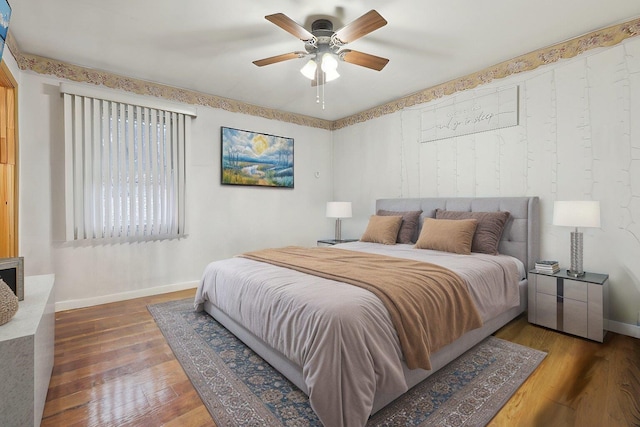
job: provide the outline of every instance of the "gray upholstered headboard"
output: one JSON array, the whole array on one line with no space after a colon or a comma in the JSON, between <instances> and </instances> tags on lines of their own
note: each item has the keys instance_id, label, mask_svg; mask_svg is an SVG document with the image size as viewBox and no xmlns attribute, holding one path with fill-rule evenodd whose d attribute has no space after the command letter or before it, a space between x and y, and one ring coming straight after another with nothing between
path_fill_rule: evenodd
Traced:
<instances>
[{"instance_id":1,"label":"gray upholstered headboard","mask_svg":"<svg viewBox=\"0 0 640 427\"><path fill-rule=\"evenodd\" d=\"M535 263L539 256L540 244L539 240L540 236L539 201L538 197L488 197L484 198L417 198L395 199L380 199L376 201L376 211L380 209L395 211L409 211L422 210L421 221L426 217L435 217L435 209L462 211L477 211L481 212L494 211L509 211L511 215L505 227L499 246L499 252L518 258L523 262L527 271L533 268Z\"/></svg>"}]
</instances>

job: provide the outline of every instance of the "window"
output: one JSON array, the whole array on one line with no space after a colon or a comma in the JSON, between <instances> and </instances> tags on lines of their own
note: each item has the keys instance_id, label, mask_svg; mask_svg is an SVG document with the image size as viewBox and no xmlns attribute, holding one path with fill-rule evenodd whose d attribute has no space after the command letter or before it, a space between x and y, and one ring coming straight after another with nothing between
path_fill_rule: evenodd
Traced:
<instances>
[{"instance_id":1,"label":"window","mask_svg":"<svg viewBox=\"0 0 640 427\"><path fill-rule=\"evenodd\" d=\"M195 116L195 112L181 108L165 108L156 101L153 106L144 98L121 94L112 94L100 89L64 84L60 88L64 95L65 147L66 239L75 240L111 238L167 238L185 235L185 148L189 133L191 116Z\"/></svg>"}]
</instances>

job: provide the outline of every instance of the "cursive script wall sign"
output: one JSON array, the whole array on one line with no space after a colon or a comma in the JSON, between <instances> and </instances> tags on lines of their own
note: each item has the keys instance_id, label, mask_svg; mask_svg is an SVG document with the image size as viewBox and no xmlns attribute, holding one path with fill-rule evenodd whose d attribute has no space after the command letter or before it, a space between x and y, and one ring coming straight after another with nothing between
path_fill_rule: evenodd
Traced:
<instances>
[{"instance_id":1,"label":"cursive script wall sign","mask_svg":"<svg viewBox=\"0 0 640 427\"><path fill-rule=\"evenodd\" d=\"M518 87L507 88L494 93L446 106L437 106L421 111L421 142L427 142L496 129L518 125Z\"/></svg>"}]
</instances>

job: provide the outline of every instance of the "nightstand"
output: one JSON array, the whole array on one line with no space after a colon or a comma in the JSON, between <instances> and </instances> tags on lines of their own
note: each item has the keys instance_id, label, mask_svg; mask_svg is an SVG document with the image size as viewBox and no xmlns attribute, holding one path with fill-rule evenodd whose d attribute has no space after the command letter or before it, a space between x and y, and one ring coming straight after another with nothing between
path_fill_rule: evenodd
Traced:
<instances>
[{"instance_id":1,"label":"nightstand","mask_svg":"<svg viewBox=\"0 0 640 427\"><path fill-rule=\"evenodd\" d=\"M573 277L568 275L564 269L554 274L548 274L540 273L535 270L529 271L528 292L528 318L529 322L596 341L602 342L605 334L604 319L608 317L608 275L604 274L588 273L581 277Z\"/></svg>"},{"instance_id":2,"label":"nightstand","mask_svg":"<svg viewBox=\"0 0 640 427\"><path fill-rule=\"evenodd\" d=\"M336 244L352 242L358 241L358 239L344 239L340 240L332 239L325 239L321 240L317 240L317 246L332 246Z\"/></svg>"}]
</instances>

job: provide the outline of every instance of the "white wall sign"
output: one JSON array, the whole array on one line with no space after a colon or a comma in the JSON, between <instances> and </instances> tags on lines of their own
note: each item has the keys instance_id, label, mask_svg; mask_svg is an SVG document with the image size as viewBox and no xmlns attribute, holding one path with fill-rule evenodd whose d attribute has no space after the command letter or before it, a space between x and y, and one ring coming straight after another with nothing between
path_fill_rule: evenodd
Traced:
<instances>
[{"instance_id":1,"label":"white wall sign","mask_svg":"<svg viewBox=\"0 0 640 427\"><path fill-rule=\"evenodd\" d=\"M499 91L498 92L482 96L469 100L445 106L437 106L421 111L421 142L427 142L496 129L518 125L518 86Z\"/></svg>"}]
</instances>

